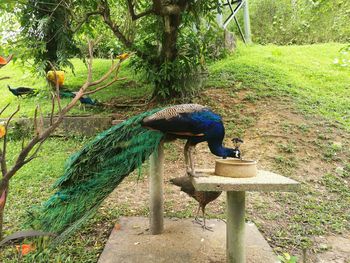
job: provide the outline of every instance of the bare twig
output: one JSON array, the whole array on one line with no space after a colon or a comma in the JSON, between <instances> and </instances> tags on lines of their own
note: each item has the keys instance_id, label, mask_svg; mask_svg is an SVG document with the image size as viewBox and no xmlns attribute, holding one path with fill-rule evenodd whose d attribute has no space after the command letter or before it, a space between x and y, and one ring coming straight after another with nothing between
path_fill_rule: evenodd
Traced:
<instances>
[{"instance_id":1,"label":"bare twig","mask_svg":"<svg viewBox=\"0 0 350 263\"><path fill-rule=\"evenodd\" d=\"M12 54L6 58L6 64L2 65L0 65L0 69L1 68L5 66L12 60L13 56L13 54Z\"/></svg>"},{"instance_id":2,"label":"bare twig","mask_svg":"<svg viewBox=\"0 0 350 263\"><path fill-rule=\"evenodd\" d=\"M19 169L36 157L43 143L61 123L66 115L84 95L92 94L105 88L118 81L126 78L118 78L117 75L118 74L122 60L115 64L113 62L108 72L97 80L93 81L92 71L93 57L93 46L95 42L89 40L88 76L86 82L82 85L74 98L64 107L60 108L57 118L53 119L55 99L53 91L52 106L50 120L50 125L46 128L39 131L38 116L39 107L36 110L34 124L36 128L36 134L22 149L17 158L13 167L8 172L6 169L5 153L0 150L1 164L3 171L3 178L0 182L0 196L8 185L9 181ZM102 84L115 72L116 76L110 81L105 84ZM12 114L7 123L8 124L16 113L19 111L19 107L16 112ZM87 89L101 85L101 86L89 91ZM59 98L59 91L56 84L56 91ZM6 152L6 137L4 137L5 150ZM41 122L43 122L42 113L41 115ZM35 147L34 153L32 155L31 153ZM57 76L54 66L55 75ZM58 82L56 76L56 83ZM5 110L4 108L1 113Z\"/></svg>"},{"instance_id":3,"label":"bare twig","mask_svg":"<svg viewBox=\"0 0 350 263\"><path fill-rule=\"evenodd\" d=\"M127 78L123 78L117 79L119 78L114 78L113 80L104 85L100 87L95 89L96 90L88 91L83 93L84 97L85 95L89 95L97 92L103 89L108 87L114 83L121 80L125 80Z\"/></svg>"},{"instance_id":4,"label":"bare twig","mask_svg":"<svg viewBox=\"0 0 350 263\"><path fill-rule=\"evenodd\" d=\"M90 84L92 81L92 69L93 53L93 46L94 44L92 40L90 40L89 39L88 44L89 60L88 60L87 64L88 62L88 76L87 80Z\"/></svg>"},{"instance_id":5,"label":"bare twig","mask_svg":"<svg viewBox=\"0 0 350 263\"><path fill-rule=\"evenodd\" d=\"M21 146L22 151L23 150L25 145L25 136L23 136Z\"/></svg>"},{"instance_id":6,"label":"bare twig","mask_svg":"<svg viewBox=\"0 0 350 263\"><path fill-rule=\"evenodd\" d=\"M0 112L0 117L4 111L9 107L10 103L8 103Z\"/></svg>"},{"instance_id":7,"label":"bare twig","mask_svg":"<svg viewBox=\"0 0 350 263\"><path fill-rule=\"evenodd\" d=\"M47 139L48 137L46 138L40 142L38 146L35 150L33 154L27 159L23 161L24 164L29 163L31 161L35 158L36 158L39 151L43 144Z\"/></svg>"},{"instance_id":8,"label":"bare twig","mask_svg":"<svg viewBox=\"0 0 350 263\"><path fill-rule=\"evenodd\" d=\"M57 71L54 65L49 61L49 63L51 67L54 72L55 81L56 95L56 96L58 107L60 113L62 109L60 99L59 87L59 83L58 78Z\"/></svg>"},{"instance_id":9,"label":"bare twig","mask_svg":"<svg viewBox=\"0 0 350 263\"><path fill-rule=\"evenodd\" d=\"M4 177L7 172L6 154L7 148L7 139L8 133L6 132L3 139L3 145L1 155L1 170ZM5 131L9 130L8 129L9 124L15 115L19 112L20 108L19 104L15 112L12 113L6 122L5 127ZM0 195L2 194L1 192Z\"/></svg>"},{"instance_id":10,"label":"bare twig","mask_svg":"<svg viewBox=\"0 0 350 263\"><path fill-rule=\"evenodd\" d=\"M37 117L38 109L39 105L37 105L34 112L34 121L33 119L34 125L34 133L36 136L39 135L38 130L38 126Z\"/></svg>"},{"instance_id":11,"label":"bare twig","mask_svg":"<svg viewBox=\"0 0 350 263\"><path fill-rule=\"evenodd\" d=\"M50 125L54 124L53 123L53 118L55 106L55 96L53 92L51 92L52 96L52 106L50 116Z\"/></svg>"}]
</instances>

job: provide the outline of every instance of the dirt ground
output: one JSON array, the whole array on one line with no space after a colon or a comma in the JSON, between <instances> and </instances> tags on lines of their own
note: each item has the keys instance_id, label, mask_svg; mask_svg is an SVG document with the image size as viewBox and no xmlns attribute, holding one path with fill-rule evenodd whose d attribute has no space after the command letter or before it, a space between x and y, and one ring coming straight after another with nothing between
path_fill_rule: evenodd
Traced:
<instances>
[{"instance_id":1,"label":"dirt ground","mask_svg":"<svg viewBox=\"0 0 350 263\"><path fill-rule=\"evenodd\" d=\"M322 176L328 173L341 172L344 168L344 164L350 160L349 146L350 140L350 134L342 129L338 124L314 116L303 114L290 99L259 98L258 100L248 100L246 91L239 91L233 94L227 89L211 89L203 93L200 99L196 102L208 105L223 116L227 133L226 146L233 146L230 140L234 137L241 137L244 141L241 148L244 158L258 160L259 168L274 171L297 180L307 189L298 194L284 195L249 193L247 206L248 220L254 221L269 243L278 253L287 252L301 258L306 255L307 262L323 262L350 263L350 241L349 222L345 222L341 231L334 231L327 226L327 222L322 226L325 230L321 236L318 232L307 234L308 246L304 244L299 232L288 231L288 229L298 229L298 225L308 229L306 222L299 223L292 219L298 208L293 208L294 203L284 200L290 198L298 203L302 197L297 195L309 194L307 188L317 193L316 199L334 198L335 202L341 198L336 192L329 192L322 183ZM183 176L185 172L183 156L184 141L177 141L166 145L165 179L164 192L166 217L192 217L197 207L197 203L168 182L173 177ZM148 172L146 163L140 179L136 180L137 174L128 177L108 199L103 209L111 205L122 207L126 214L131 216L147 215L148 209ZM215 157L210 153L206 144L199 144L196 149L195 155L196 167L203 168L214 168ZM208 216L212 218L225 218L225 196L223 193L217 200L207 206ZM348 177L342 179L345 187L350 185ZM350 212L348 208L344 213ZM289 228L292 223L294 228Z\"/></svg>"}]
</instances>

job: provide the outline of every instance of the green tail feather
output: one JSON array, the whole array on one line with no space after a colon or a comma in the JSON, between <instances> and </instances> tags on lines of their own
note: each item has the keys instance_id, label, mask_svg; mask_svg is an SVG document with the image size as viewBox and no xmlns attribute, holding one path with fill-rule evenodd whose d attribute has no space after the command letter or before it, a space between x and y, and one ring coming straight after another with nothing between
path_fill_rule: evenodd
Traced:
<instances>
[{"instance_id":1,"label":"green tail feather","mask_svg":"<svg viewBox=\"0 0 350 263\"><path fill-rule=\"evenodd\" d=\"M61 234L60 239L69 234L76 229L90 216L94 213L102 202L116 187L127 175L140 166L146 160L159 144L164 135L160 132L146 129L140 125L142 119L158 111L159 109L140 114L121 123L98 135L95 139L69 158L66 165L65 174L56 182L55 186L59 190L34 213L34 219L31 223L31 225L44 231L53 232Z\"/></svg>"}]
</instances>

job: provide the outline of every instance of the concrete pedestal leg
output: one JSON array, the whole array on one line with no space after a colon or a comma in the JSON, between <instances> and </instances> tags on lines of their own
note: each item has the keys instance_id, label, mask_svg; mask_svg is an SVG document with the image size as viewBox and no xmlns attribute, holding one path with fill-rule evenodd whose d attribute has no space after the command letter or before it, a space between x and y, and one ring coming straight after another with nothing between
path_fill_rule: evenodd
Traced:
<instances>
[{"instance_id":1,"label":"concrete pedestal leg","mask_svg":"<svg viewBox=\"0 0 350 263\"><path fill-rule=\"evenodd\" d=\"M163 213L164 209L163 204L163 184L164 150L163 143L161 142L158 148L150 157L150 174L149 179L150 201L150 233L154 235L161 234L164 228L163 221Z\"/></svg>"},{"instance_id":2,"label":"concrete pedestal leg","mask_svg":"<svg viewBox=\"0 0 350 263\"><path fill-rule=\"evenodd\" d=\"M245 191L227 191L227 226L226 235L227 257L227 263L246 263L245 252Z\"/></svg>"}]
</instances>

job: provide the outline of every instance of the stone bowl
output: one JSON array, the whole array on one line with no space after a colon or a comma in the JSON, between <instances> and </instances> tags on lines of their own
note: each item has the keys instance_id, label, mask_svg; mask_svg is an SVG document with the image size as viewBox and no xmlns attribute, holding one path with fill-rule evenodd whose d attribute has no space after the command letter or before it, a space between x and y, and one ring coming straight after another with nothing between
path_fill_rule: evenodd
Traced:
<instances>
[{"instance_id":1,"label":"stone bowl","mask_svg":"<svg viewBox=\"0 0 350 263\"><path fill-rule=\"evenodd\" d=\"M257 162L253 160L228 159L217 159L215 165L215 175L222 176L226 177L241 178L253 177L257 175Z\"/></svg>"}]
</instances>

